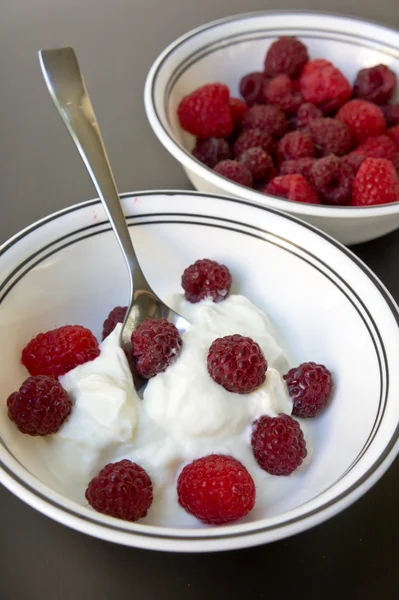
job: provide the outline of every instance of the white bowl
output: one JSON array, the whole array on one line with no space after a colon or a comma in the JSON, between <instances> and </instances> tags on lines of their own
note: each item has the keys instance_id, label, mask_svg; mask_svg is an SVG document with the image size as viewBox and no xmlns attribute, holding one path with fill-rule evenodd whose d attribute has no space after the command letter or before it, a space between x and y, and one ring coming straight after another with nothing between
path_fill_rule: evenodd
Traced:
<instances>
[{"instance_id":1,"label":"white bowl","mask_svg":"<svg viewBox=\"0 0 399 600\"><path fill-rule=\"evenodd\" d=\"M129 523L99 514L88 506L79 490L66 488L45 467L37 450L38 439L21 435L7 416L6 399L28 375L19 360L22 347L38 332L69 323L82 323L99 336L103 319L114 305L126 302L128 288L124 262L99 199L90 201L54 214L32 225L3 245L0 251L0 321L2 340L0 351L0 385L2 392L0 428L0 482L34 508L64 524L91 535L111 541L144 548L172 551L201 552L245 547L268 542L298 533L331 517L359 498L381 477L399 451L399 371L398 309L387 291L365 265L340 244L306 224L262 206L226 198L182 192L157 192L127 194L122 201L140 261L152 287L162 297L180 291L181 272L190 262L205 256L224 262L231 268L235 288L267 312L279 333L292 365L308 360L324 363L334 372L335 389L331 404L320 416L305 423L312 454L309 463L290 477L273 477L264 473L269 502L266 512L253 511L245 520L229 526L188 528L176 521L169 528L151 524L151 510L145 522Z\"/></svg>"},{"instance_id":2,"label":"white bowl","mask_svg":"<svg viewBox=\"0 0 399 600\"><path fill-rule=\"evenodd\" d=\"M321 57L331 61L340 68L352 83L359 69L384 62L399 75L399 32L370 22L343 16L305 12L261 12L224 18L193 30L176 40L163 51L150 69L145 86L145 107L150 124L161 143L182 165L195 188L206 193L217 193L245 199L285 211L319 227L345 244L355 244L379 237L399 227L399 203L368 207L335 207L298 203L263 194L232 182L205 166L191 155L195 139L180 128L176 113L179 102L185 95L203 84L218 81L228 84L233 96L239 96L239 83L242 76L248 72L262 70L265 53L270 44L281 35L296 35L307 45L311 58Z\"/></svg>"}]
</instances>

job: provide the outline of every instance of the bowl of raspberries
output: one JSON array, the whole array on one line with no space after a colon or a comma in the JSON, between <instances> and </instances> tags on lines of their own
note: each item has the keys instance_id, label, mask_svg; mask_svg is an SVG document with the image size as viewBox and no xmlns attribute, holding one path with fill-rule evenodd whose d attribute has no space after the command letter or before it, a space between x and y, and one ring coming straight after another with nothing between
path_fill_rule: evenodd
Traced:
<instances>
[{"instance_id":1,"label":"bowl of raspberries","mask_svg":"<svg viewBox=\"0 0 399 600\"><path fill-rule=\"evenodd\" d=\"M2 330L1 361L0 483L37 510L69 527L105 540L146 549L187 552L226 550L263 544L296 534L329 519L356 501L383 475L399 452L399 311L382 284L346 247L290 215L238 199L194 192L149 191L126 194L121 201L144 273L155 292L191 323L184 333L164 319L148 318L133 331L130 350L120 348L120 328L127 312L128 284L125 265L99 198L54 213L20 232L0 248L0 319ZM133 375L143 378L143 392L135 393Z\"/></svg>"},{"instance_id":2,"label":"bowl of raspberries","mask_svg":"<svg viewBox=\"0 0 399 600\"><path fill-rule=\"evenodd\" d=\"M145 103L148 119L159 140L182 165L195 188L200 191L229 195L287 212L313 224L347 245L359 243L381 236L399 227L399 111L397 75L399 71L399 33L379 25L348 17L314 13L273 13L263 12L225 18L193 30L170 45L154 63L148 75L145 90Z\"/></svg>"}]
</instances>

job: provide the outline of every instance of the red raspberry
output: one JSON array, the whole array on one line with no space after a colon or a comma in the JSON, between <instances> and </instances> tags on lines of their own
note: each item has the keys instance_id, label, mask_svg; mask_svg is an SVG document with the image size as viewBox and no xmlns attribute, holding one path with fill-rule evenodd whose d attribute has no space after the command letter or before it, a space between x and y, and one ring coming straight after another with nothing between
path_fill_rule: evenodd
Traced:
<instances>
[{"instance_id":1,"label":"red raspberry","mask_svg":"<svg viewBox=\"0 0 399 600\"><path fill-rule=\"evenodd\" d=\"M307 130L315 146L317 156L326 156L331 153L340 156L348 153L351 149L353 145L352 135L350 130L343 122L330 118L319 118L311 121L308 126Z\"/></svg>"},{"instance_id":2,"label":"red raspberry","mask_svg":"<svg viewBox=\"0 0 399 600\"><path fill-rule=\"evenodd\" d=\"M243 118L248 110L248 106L241 99L237 98L230 98L229 102L229 106L233 121L234 125L241 126Z\"/></svg>"},{"instance_id":3,"label":"red raspberry","mask_svg":"<svg viewBox=\"0 0 399 600\"><path fill-rule=\"evenodd\" d=\"M342 164L339 158L333 155L331 155L315 161L311 168L309 177L310 182L321 198L324 204L333 205L346 205L350 203L351 199L354 176L354 172L352 168L346 164Z\"/></svg>"},{"instance_id":4,"label":"red raspberry","mask_svg":"<svg viewBox=\"0 0 399 600\"><path fill-rule=\"evenodd\" d=\"M280 168L280 175L299 174L303 176L308 182L309 179L310 170L315 160L314 158L310 157L304 157L299 159L293 160L288 160L281 163Z\"/></svg>"},{"instance_id":5,"label":"red raspberry","mask_svg":"<svg viewBox=\"0 0 399 600\"><path fill-rule=\"evenodd\" d=\"M245 165L252 175L254 181L265 181L269 179L273 176L275 171L273 161L269 154L267 154L261 147L255 147L247 150L242 153L239 158L239 162Z\"/></svg>"},{"instance_id":6,"label":"red raspberry","mask_svg":"<svg viewBox=\"0 0 399 600\"><path fill-rule=\"evenodd\" d=\"M353 175L355 176L366 157L361 154L357 154L354 150L346 156L341 157L341 165L344 165L352 170Z\"/></svg>"},{"instance_id":7,"label":"red raspberry","mask_svg":"<svg viewBox=\"0 0 399 600\"><path fill-rule=\"evenodd\" d=\"M298 417L305 418L313 418L319 411L325 407L329 399L332 387L332 377L330 371L323 365L312 362L308 362L290 370L284 375L287 385L289 394L293 402L293 407L292 414Z\"/></svg>"},{"instance_id":8,"label":"red raspberry","mask_svg":"<svg viewBox=\"0 0 399 600\"><path fill-rule=\"evenodd\" d=\"M314 145L308 133L300 131L293 131L284 135L279 142L277 148L277 159L279 163L288 160L297 159L305 157L313 157L315 153Z\"/></svg>"},{"instance_id":9,"label":"red raspberry","mask_svg":"<svg viewBox=\"0 0 399 600\"><path fill-rule=\"evenodd\" d=\"M211 83L203 86L195 90L183 98L180 103L177 111L181 127L192 134L202 138L217 137L224 137L229 135L233 129L233 121L229 105L229 88L225 85L218 83Z\"/></svg>"},{"instance_id":10,"label":"red raspberry","mask_svg":"<svg viewBox=\"0 0 399 600\"><path fill-rule=\"evenodd\" d=\"M21 432L33 436L44 436L56 433L71 412L72 404L70 399L67 393L56 379L42 375L34 377L30 377L26 379L17 392L12 393L7 399L8 415L11 421L13 421Z\"/></svg>"},{"instance_id":11,"label":"red raspberry","mask_svg":"<svg viewBox=\"0 0 399 600\"><path fill-rule=\"evenodd\" d=\"M246 75L241 79L239 89L240 89L240 93L249 107L255 104L264 104L265 101L263 91L264 84L266 77L263 72L253 72Z\"/></svg>"},{"instance_id":12,"label":"red raspberry","mask_svg":"<svg viewBox=\"0 0 399 600\"><path fill-rule=\"evenodd\" d=\"M22 362L27 369L30 375L46 375L56 377L63 375L80 364L94 360L100 353L98 342L92 333L87 329L78 325L68 325L44 333L40 333L27 344L23 350L21 358Z\"/></svg>"},{"instance_id":13,"label":"red raspberry","mask_svg":"<svg viewBox=\"0 0 399 600\"><path fill-rule=\"evenodd\" d=\"M215 302L222 301L229 295L232 282L231 274L228 268L224 265L208 259L200 259L185 269L183 273L181 282L185 293L185 297L189 302L196 303L206 298L210 298Z\"/></svg>"},{"instance_id":14,"label":"red raspberry","mask_svg":"<svg viewBox=\"0 0 399 600\"><path fill-rule=\"evenodd\" d=\"M382 134L386 129L385 119L380 107L363 100L355 100L348 101L338 112L336 118L346 124L352 132L353 137L357 143L361 143L368 138Z\"/></svg>"},{"instance_id":15,"label":"red raspberry","mask_svg":"<svg viewBox=\"0 0 399 600\"><path fill-rule=\"evenodd\" d=\"M279 106L281 110L282 110L288 114L295 115L299 107L303 102L302 96L296 91L290 78L286 75L279 75L271 80L265 82L264 87L264 95L266 100L269 104Z\"/></svg>"},{"instance_id":16,"label":"red raspberry","mask_svg":"<svg viewBox=\"0 0 399 600\"><path fill-rule=\"evenodd\" d=\"M284 133L286 125L286 119L285 115L278 107L269 105L253 105L248 111L244 117L242 123L243 129L259 129L264 131L270 135L275 137L279 137Z\"/></svg>"},{"instance_id":17,"label":"red raspberry","mask_svg":"<svg viewBox=\"0 0 399 600\"><path fill-rule=\"evenodd\" d=\"M234 144L234 154L236 158L239 158L242 153L252 147L262 147L268 154L273 155L275 151L276 145L272 137L266 132L259 129L251 129L243 132L237 139Z\"/></svg>"},{"instance_id":18,"label":"red raspberry","mask_svg":"<svg viewBox=\"0 0 399 600\"><path fill-rule=\"evenodd\" d=\"M143 468L129 460L125 459L118 462L107 464L90 482L85 493L86 501L97 511L106 515L129 521L136 521L146 516L153 501L153 488L151 479Z\"/></svg>"},{"instance_id":19,"label":"red raspberry","mask_svg":"<svg viewBox=\"0 0 399 600\"><path fill-rule=\"evenodd\" d=\"M179 504L188 512L204 523L216 525L235 521L243 517L251 511L255 505L256 491L254 481L245 466L231 456L213 454L198 459L185 466L178 477L177 490Z\"/></svg>"},{"instance_id":20,"label":"red raspberry","mask_svg":"<svg viewBox=\"0 0 399 600\"><path fill-rule=\"evenodd\" d=\"M356 206L364 206L384 204L399 201L399 181L394 167L391 161L381 158L366 158L359 169L353 183L352 204Z\"/></svg>"},{"instance_id":21,"label":"red raspberry","mask_svg":"<svg viewBox=\"0 0 399 600\"><path fill-rule=\"evenodd\" d=\"M118 323L123 323L126 315L127 307L115 306L111 311L106 319L103 324L102 340L106 339L115 328Z\"/></svg>"},{"instance_id":22,"label":"red raspberry","mask_svg":"<svg viewBox=\"0 0 399 600\"><path fill-rule=\"evenodd\" d=\"M288 415L282 414L276 417L262 416L254 423L251 439L251 443L255 459L262 469L273 475L289 475L299 467L307 455L306 444L302 431L298 422Z\"/></svg>"},{"instance_id":23,"label":"red raspberry","mask_svg":"<svg viewBox=\"0 0 399 600\"><path fill-rule=\"evenodd\" d=\"M202 139L198 139L192 153L194 157L212 169L218 162L231 158L231 151L229 145L225 139L212 137L204 140Z\"/></svg>"},{"instance_id":24,"label":"red raspberry","mask_svg":"<svg viewBox=\"0 0 399 600\"><path fill-rule=\"evenodd\" d=\"M355 149L354 152L362 155L366 157L379 158L385 158L388 160L394 160L398 152L398 149L394 141L387 135L382 135L370 138L369 138Z\"/></svg>"},{"instance_id":25,"label":"red raspberry","mask_svg":"<svg viewBox=\"0 0 399 600\"><path fill-rule=\"evenodd\" d=\"M392 127L399 124L399 102L396 103L391 105L380 106L382 111L386 120L387 127Z\"/></svg>"},{"instance_id":26,"label":"red raspberry","mask_svg":"<svg viewBox=\"0 0 399 600\"><path fill-rule=\"evenodd\" d=\"M329 62L323 59L317 59L308 62L303 69L299 81L299 89L305 101L318 105L325 115L332 113L345 103L351 97L351 87L348 81L339 69Z\"/></svg>"},{"instance_id":27,"label":"red raspberry","mask_svg":"<svg viewBox=\"0 0 399 600\"><path fill-rule=\"evenodd\" d=\"M295 174L289 174L276 177L269 182L265 189L265 193L294 201L315 204L320 204L320 201L316 192L305 179L303 175Z\"/></svg>"},{"instance_id":28,"label":"red raspberry","mask_svg":"<svg viewBox=\"0 0 399 600\"><path fill-rule=\"evenodd\" d=\"M399 146L399 125L395 126L394 126L387 130L387 134L390 139L394 142L398 150Z\"/></svg>"},{"instance_id":29,"label":"red raspberry","mask_svg":"<svg viewBox=\"0 0 399 600\"><path fill-rule=\"evenodd\" d=\"M228 391L240 394L247 394L253 391L264 383L268 365L260 347L255 341L250 338L235 334L215 339L210 347L207 358L207 364L208 372L214 381L223 387Z\"/></svg>"},{"instance_id":30,"label":"red raspberry","mask_svg":"<svg viewBox=\"0 0 399 600\"><path fill-rule=\"evenodd\" d=\"M285 74L294 79L299 76L305 64L308 62L309 58L306 46L300 41L294 37L282 37L271 44L267 52L265 60L265 71L268 76L273 77L281 74Z\"/></svg>"},{"instance_id":31,"label":"red raspberry","mask_svg":"<svg viewBox=\"0 0 399 600\"><path fill-rule=\"evenodd\" d=\"M380 64L373 67L360 70L357 75L353 88L353 97L363 99L379 105L388 103L391 99L394 93L396 86L396 74L384 64Z\"/></svg>"},{"instance_id":32,"label":"red raspberry","mask_svg":"<svg viewBox=\"0 0 399 600\"><path fill-rule=\"evenodd\" d=\"M322 111L318 107L311 103L304 103L300 105L296 114L296 127L300 129L306 128L312 119L317 119L323 116Z\"/></svg>"},{"instance_id":33,"label":"red raspberry","mask_svg":"<svg viewBox=\"0 0 399 600\"><path fill-rule=\"evenodd\" d=\"M236 183L243 185L247 187L252 187L253 181L252 175L248 168L243 164L235 160L225 160L220 162L215 166L214 171L223 176Z\"/></svg>"},{"instance_id":34,"label":"red raspberry","mask_svg":"<svg viewBox=\"0 0 399 600\"><path fill-rule=\"evenodd\" d=\"M136 373L141 377L145 379L150 379L159 373L164 372L169 365L172 364L179 354L182 346L182 340L179 332L175 325L164 318L158 319L147 319L136 327L131 336L132 350Z\"/></svg>"}]
</instances>

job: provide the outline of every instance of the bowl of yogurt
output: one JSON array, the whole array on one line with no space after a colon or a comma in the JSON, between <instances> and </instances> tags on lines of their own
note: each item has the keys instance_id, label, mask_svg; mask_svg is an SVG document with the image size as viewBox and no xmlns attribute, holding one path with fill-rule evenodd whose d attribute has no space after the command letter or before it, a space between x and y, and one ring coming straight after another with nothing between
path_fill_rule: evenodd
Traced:
<instances>
[{"instance_id":1,"label":"bowl of yogurt","mask_svg":"<svg viewBox=\"0 0 399 600\"><path fill-rule=\"evenodd\" d=\"M166 370L150 379L141 398L135 391L128 362L119 345L120 324L101 342L102 323L112 307L127 303L128 279L119 249L99 199L82 203L45 218L13 237L1 249L1 387L3 392L0 455L2 484L24 501L51 518L87 534L126 545L168 551L201 552L240 548L266 543L295 534L334 516L364 494L387 470L399 451L398 361L399 357L398 308L387 290L361 261L328 235L277 211L235 199L189 192L154 191L125 194L121 200L143 270L155 292L191 323L183 338L182 352ZM91 330L100 342L98 357L67 372L59 381L72 399L72 412L55 434L41 437L22 435L7 415L7 399L29 375L21 360L21 351L35 335L67 324L79 324ZM309 361L327 365L333 376L334 387L327 407L314 419L298 419L306 441L307 456L291 476L274 476L259 467L249 444L254 421L265 415L272 417L292 413L292 401L283 377L291 367ZM207 525L182 508L177 495L177 479L185 466L209 454L231 455L242 463L256 484L256 502L250 513L232 524ZM89 482L107 464L127 459L139 464L151 477L154 498L146 516L135 523L93 511L84 495ZM229 392L209 377L205 358L213 340L233 333L252 338L260 347L268 363L264 384L247 396ZM194 305L185 299L180 281L185 268L203 257L228 265L233 281L230 295L222 302L202 301Z\"/></svg>"}]
</instances>

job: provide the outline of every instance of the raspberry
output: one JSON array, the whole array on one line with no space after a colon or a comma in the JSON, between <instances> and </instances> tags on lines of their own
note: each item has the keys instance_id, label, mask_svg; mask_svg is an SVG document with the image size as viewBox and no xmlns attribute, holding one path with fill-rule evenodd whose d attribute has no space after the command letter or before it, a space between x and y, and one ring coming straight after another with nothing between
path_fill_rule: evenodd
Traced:
<instances>
[{"instance_id":1,"label":"raspberry","mask_svg":"<svg viewBox=\"0 0 399 600\"><path fill-rule=\"evenodd\" d=\"M202 139L198 139L192 153L194 157L212 169L218 162L231 158L231 151L229 145L225 139L212 137L204 140Z\"/></svg>"},{"instance_id":2,"label":"raspberry","mask_svg":"<svg viewBox=\"0 0 399 600\"><path fill-rule=\"evenodd\" d=\"M181 127L192 134L202 138L217 137L223 137L229 135L233 129L233 121L229 105L229 88L225 85L218 83L214 83L205 85L195 90L183 98L179 104L177 111Z\"/></svg>"},{"instance_id":3,"label":"raspberry","mask_svg":"<svg viewBox=\"0 0 399 600\"><path fill-rule=\"evenodd\" d=\"M44 333L40 333L27 344L22 352L21 361L27 369L30 375L46 375L56 377L61 376L77 366L86 362L94 360L100 353L98 342L92 333L87 329L78 325L68 325Z\"/></svg>"},{"instance_id":4,"label":"raspberry","mask_svg":"<svg viewBox=\"0 0 399 600\"><path fill-rule=\"evenodd\" d=\"M282 414L276 417L262 416L253 424L253 429L251 439L251 443L255 459L262 469L273 475L289 475L299 467L307 455L306 444L302 431L298 422L288 415Z\"/></svg>"},{"instance_id":5,"label":"raspberry","mask_svg":"<svg viewBox=\"0 0 399 600\"><path fill-rule=\"evenodd\" d=\"M123 323L126 315L127 307L115 306L111 311L106 319L103 324L102 340L109 336L110 334L115 328L118 323Z\"/></svg>"},{"instance_id":6,"label":"raspberry","mask_svg":"<svg viewBox=\"0 0 399 600\"><path fill-rule=\"evenodd\" d=\"M310 170L315 160L314 158L310 157L304 157L299 159L289 160L282 162L280 166L280 175L299 174L303 176L308 182L309 179Z\"/></svg>"},{"instance_id":7,"label":"raspberry","mask_svg":"<svg viewBox=\"0 0 399 600\"><path fill-rule=\"evenodd\" d=\"M302 96L296 91L290 78L286 75L279 75L271 80L265 82L264 87L264 95L266 100L269 104L279 106L281 110L291 115L296 114L299 107L303 102Z\"/></svg>"},{"instance_id":8,"label":"raspberry","mask_svg":"<svg viewBox=\"0 0 399 600\"><path fill-rule=\"evenodd\" d=\"M388 103L391 99L394 93L396 86L396 77L395 73L382 63L373 67L360 70L357 75L353 88L353 97L363 99L379 105Z\"/></svg>"},{"instance_id":9,"label":"raspberry","mask_svg":"<svg viewBox=\"0 0 399 600\"><path fill-rule=\"evenodd\" d=\"M11 421L13 421L21 432L33 436L44 436L56 433L71 412L72 404L70 399L67 393L56 379L42 375L27 378L17 392L12 393L7 399L8 415Z\"/></svg>"},{"instance_id":10,"label":"raspberry","mask_svg":"<svg viewBox=\"0 0 399 600\"><path fill-rule=\"evenodd\" d=\"M388 160L394 160L397 153L398 153L398 149L394 141L387 135L381 135L375 137L369 138L355 149L354 152L362 155L366 157L379 158L385 158Z\"/></svg>"},{"instance_id":11,"label":"raspberry","mask_svg":"<svg viewBox=\"0 0 399 600\"><path fill-rule=\"evenodd\" d=\"M256 491L254 482L249 472L240 462L231 456L219 454L213 454L195 460L184 467L179 476L177 484L178 503L188 512L204 523L216 525L235 521L243 517L251 511L255 505Z\"/></svg>"},{"instance_id":12,"label":"raspberry","mask_svg":"<svg viewBox=\"0 0 399 600\"><path fill-rule=\"evenodd\" d=\"M245 151L240 155L239 162L245 165L252 175L254 181L265 181L274 175L274 166L272 158L260 147L254 147Z\"/></svg>"},{"instance_id":13,"label":"raspberry","mask_svg":"<svg viewBox=\"0 0 399 600\"><path fill-rule=\"evenodd\" d=\"M253 72L246 75L241 79L239 89L240 89L240 93L249 107L255 104L263 104L265 101L263 91L264 84L266 77L263 72Z\"/></svg>"},{"instance_id":14,"label":"raspberry","mask_svg":"<svg viewBox=\"0 0 399 600\"><path fill-rule=\"evenodd\" d=\"M278 107L269 105L256 105L251 107L243 118L242 125L244 129L259 129L264 131L270 135L275 137L279 137L284 133L286 125L286 119L285 115Z\"/></svg>"},{"instance_id":15,"label":"raspberry","mask_svg":"<svg viewBox=\"0 0 399 600\"><path fill-rule=\"evenodd\" d=\"M336 118L346 124L352 132L353 137L357 143L361 143L368 138L382 134L386 128L384 115L379 107L366 101L354 99L348 102L338 110Z\"/></svg>"},{"instance_id":16,"label":"raspberry","mask_svg":"<svg viewBox=\"0 0 399 600\"><path fill-rule=\"evenodd\" d=\"M248 110L248 106L241 99L237 98L230 98L229 102L229 106L233 121L234 125L241 126L243 118Z\"/></svg>"},{"instance_id":17,"label":"raspberry","mask_svg":"<svg viewBox=\"0 0 399 600\"><path fill-rule=\"evenodd\" d=\"M289 394L293 402L293 407L292 414L298 417L305 418L313 418L319 411L325 407L329 399L332 387L332 377L330 371L323 365L312 362L308 362L290 370L284 375L287 385Z\"/></svg>"},{"instance_id":18,"label":"raspberry","mask_svg":"<svg viewBox=\"0 0 399 600\"><path fill-rule=\"evenodd\" d=\"M384 116L386 120L387 127L392 127L399 124L399 102L395 103L396 104L382 106L380 107L383 112Z\"/></svg>"},{"instance_id":19,"label":"raspberry","mask_svg":"<svg viewBox=\"0 0 399 600\"><path fill-rule=\"evenodd\" d=\"M268 194L276 196L294 201L315 204L320 204L320 201L316 192L305 179L303 175L297 174L289 174L276 177L270 181L266 187L265 192Z\"/></svg>"},{"instance_id":20,"label":"raspberry","mask_svg":"<svg viewBox=\"0 0 399 600\"><path fill-rule=\"evenodd\" d=\"M285 74L292 78L298 77L304 65L308 62L309 58L306 46L300 41L294 37L281 37L271 45L267 52L265 60L265 71L268 76L273 77L281 74Z\"/></svg>"},{"instance_id":21,"label":"raspberry","mask_svg":"<svg viewBox=\"0 0 399 600\"><path fill-rule=\"evenodd\" d=\"M306 128L312 119L317 119L323 116L322 111L318 107L311 103L304 103L300 105L296 114L296 127L300 129Z\"/></svg>"},{"instance_id":22,"label":"raspberry","mask_svg":"<svg viewBox=\"0 0 399 600\"><path fill-rule=\"evenodd\" d=\"M282 137L278 144L277 151L277 158L279 163L288 160L297 159L305 157L313 157L315 153L314 145L310 137L307 133L300 131L294 131L286 134Z\"/></svg>"},{"instance_id":23,"label":"raspberry","mask_svg":"<svg viewBox=\"0 0 399 600\"><path fill-rule=\"evenodd\" d=\"M253 181L252 175L248 168L243 164L234 160L223 160L216 165L214 169L218 174L223 176L236 183L243 185L247 187L252 187Z\"/></svg>"},{"instance_id":24,"label":"raspberry","mask_svg":"<svg viewBox=\"0 0 399 600\"><path fill-rule=\"evenodd\" d=\"M222 301L229 295L232 282L231 274L228 268L224 265L208 259L200 259L185 269L183 273L181 282L185 293L185 297L189 302L196 303L206 298L210 298L215 302Z\"/></svg>"},{"instance_id":25,"label":"raspberry","mask_svg":"<svg viewBox=\"0 0 399 600\"><path fill-rule=\"evenodd\" d=\"M90 482L85 493L86 501L97 511L106 515L129 521L136 521L145 517L153 501L153 488L151 479L143 468L129 460L125 459L118 462L107 464Z\"/></svg>"},{"instance_id":26,"label":"raspberry","mask_svg":"<svg viewBox=\"0 0 399 600\"><path fill-rule=\"evenodd\" d=\"M310 182L321 198L324 204L333 205L344 205L349 204L351 200L352 188L354 177L354 172L352 168L346 164L342 164L339 158L333 155L331 155L315 161L311 168L309 177Z\"/></svg>"},{"instance_id":27,"label":"raspberry","mask_svg":"<svg viewBox=\"0 0 399 600\"><path fill-rule=\"evenodd\" d=\"M339 69L329 62L323 59L317 59L308 62L303 69L299 81L299 89L305 101L316 105L326 114L332 113L345 103L351 97L351 88L348 81Z\"/></svg>"},{"instance_id":28,"label":"raspberry","mask_svg":"<svg viewBox=\"0 0 399 600\"><path fill-rule=\"evenodd\" d=\"M180 334L176 326L165 318L155 319L150 318L138 325L131 335L132 351L132 355L134 360L136 373L141 377L145 379L149 379L166 370L169 365L173 363L181 351L182 341Z\"/></svg>"},{"instance_id":29,"label":"raspberry","mask_svg":"<svg viewBox=\"0 0 399 600\"><path fill-rule=\"evenodd\" d=\"M252 147L262 147L268 154L273 155L276 147L275 142L271 136L266 132L259 129L253 129L245 131L239 136L234 144L234 154L238 159L242 153Z\"/></svg>"},{"instance_id":30,"label":"raspberry","mask_svg":"<svg viewBox=\"0 0 399 600\"><path fill-rule=\"evenodd\" d=\"M311 121L308 126L307 130L315 146L317 156L326 156L331 153L341 156L348 153L351 149L353 144L352 135L348 127L340 121L330 118L319 118Z\"/></svg>"},{"instance_id":31,"label":"raspberry","mask_svg":"<svg viewBox=\"0 0 399 600\"><path fill-rule=\"evenodd\" d=\"M207 363L208 372L212 379L228 391L240 394L247 394L253 391L264 383L268 365L260 347L255 341L250 338L235 334L215 339L208 350Z\"/></svg>"},{"instance_id":32,"label":"raspberry","mask_svg":"<svg viewBox=\"0 0 399 600\"><path fill-rule=\"evenodd\" d=\"M346 167L350 168L354 176L355 176L366 157L353 151L347 155L341 158L341 165L345 165Z\"/></svg>"},{"instance_id":33,"label":"raspberry","mask_svg":"<svg viewBox=\"0 0 399 600\"><path fill-rule=\"evenodd\" d=\"M353 183L352 204L358 206L364 206L390 203L399 201L399 183L395 168L391 162L382 158L366 158L359 169Z\"/></svg>"}]
</instances>

